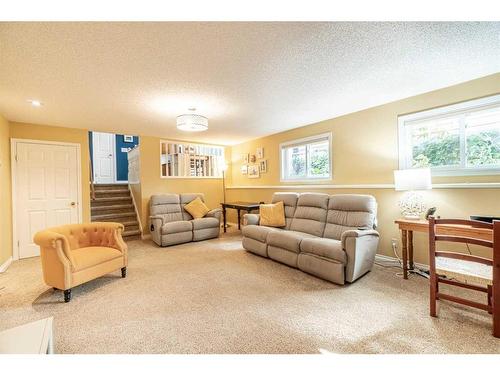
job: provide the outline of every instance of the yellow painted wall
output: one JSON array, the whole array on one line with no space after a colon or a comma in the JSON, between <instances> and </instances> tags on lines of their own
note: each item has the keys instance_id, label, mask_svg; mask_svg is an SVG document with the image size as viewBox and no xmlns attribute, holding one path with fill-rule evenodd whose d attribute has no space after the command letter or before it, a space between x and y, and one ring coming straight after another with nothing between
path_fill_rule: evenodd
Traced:
<instances>
[{"instance_id":1,"label":"yellow painted wall","mask_svg":"<svg viewBox=\"0 0 500 375\"><path fill-rule=\"evenodd\" d=\"M397 116L480 97L500 93L500 73L465 83L376 107L244 143L232 147L232 186L282 185L287 185L280 182L279 143L331 131L333 135L333 179L323 184L393 184L393 170L398 169L398 139ZM467 217L471 214L483 214L500 215L500 189L436 189L424 193L428 206L438 206L438 214L444 217ZM379 253L392 256L390 242L391 238L400 238L393 221L400 216L397 203L402 193L387 189L357 189L353 190L327 189L302 189L298 191L318 191L330 194L347 193L373 194L379 203L379 230L381 234ZM255 154L256 147L264 147L265 157L268 161L268 173L264 174L258 179L250 179L240 173L243 153ZM227 200L260 201L270 201L273 192L284 188L257 189L245 188L228 189ZM500 175L494 176L442 177L433 179L433 183L458 182L500 182ZM416 261L427 263L427 245L425 235L416 235ZM235 222L233 214L229 219Z\"/></svg>"},{"instance_id":2,"label":"yellow painted wall","mask_svg":"<svg viewBox=\"0 0 500 375\"><path fill-rule=\"evenodd\" d=\"M18 123L10 123L10 137L14 138L40 140L76 143L80 144L81 150L82 174L81 178L82 184L82 206L83 222L90 222L90 199L89 170L90 166L89 155L88 130L84 129L78 129L41 125Z\"/></svg>"},{"instance_id":3,"label":"yellow painted wall","mask_svg":"<svg viewBox=\"0 0 500 375\"><path fill-rule=\"evenodd\" d=\"M160 144L161 138L146 136L140 136L140 164L141 184L140 188L142 196L141 211L142 212L141 219L144 234L149 234L149 205L150 197L155 194L174 193L204 193L207 205L210 209L220 207L220 203L223 199L222 179L182 178L160 178ZM225 156L228 163L231 161L231 151L229 147L225 147ZM229 168L226 174L231 175L231 168Z\"/></svg>"},{"instance_id":4,"label":"yellow painted wall","mask_svg":"<svg viewBox=\"0 0 500 375\"><path fill-rule=\"evenodd\" d=\"M0 114L0 200L0 266L12 256L12 223L11 200L11 183L10 160L10 149L9 128L9 124Z\"/></svg>"}]
</instances>

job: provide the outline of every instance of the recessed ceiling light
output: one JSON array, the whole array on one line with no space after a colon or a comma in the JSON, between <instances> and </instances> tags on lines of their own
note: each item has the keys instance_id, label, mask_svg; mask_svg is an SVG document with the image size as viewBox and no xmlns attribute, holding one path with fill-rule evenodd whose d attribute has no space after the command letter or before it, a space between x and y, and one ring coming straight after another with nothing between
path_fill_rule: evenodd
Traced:
<instances>
[{"instance_id":1,"label":"recessed ceiling light","mask_svg":"<svg viewBox=\"0 0 500 375\"><path fill-rule=\"evenodd\" d=\"M31 105L35 107L39 107L43 105L42 104L40 101L36 100L28 100L29 103L31 103Z\"/></svg>"}]
</instances>

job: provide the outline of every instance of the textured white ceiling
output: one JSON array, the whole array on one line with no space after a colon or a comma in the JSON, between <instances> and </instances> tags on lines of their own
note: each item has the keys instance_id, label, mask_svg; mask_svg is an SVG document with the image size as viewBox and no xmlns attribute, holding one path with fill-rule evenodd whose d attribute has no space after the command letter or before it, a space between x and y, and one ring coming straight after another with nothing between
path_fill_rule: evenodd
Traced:
<instances>
[{"instance_id":1,"label":"textured white ceiling","mask_svg":"<svg viewBox=\"0 0 500 375\"><path fill-rule=\"evenodd\" d=\"M500 71L500 23L373 23L313 23L263 22L247 23L0 23L0 112L7 120L98 130L233 144L440 88ZM174 118L193 106L210 120L208 132L194 134L176 131ZM40 109L30 106L27 99L37 99L45 103Z\"/></svg>"}]
</instances>

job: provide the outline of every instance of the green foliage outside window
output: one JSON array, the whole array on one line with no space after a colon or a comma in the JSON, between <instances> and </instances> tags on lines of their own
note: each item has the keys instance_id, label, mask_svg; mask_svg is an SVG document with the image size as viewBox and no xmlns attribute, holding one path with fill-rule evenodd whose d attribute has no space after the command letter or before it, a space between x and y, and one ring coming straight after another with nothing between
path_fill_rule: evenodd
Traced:
<instances>
[{"instance_id":1,"label":"green foliage outside window","mask_svg":"<svg viewBox=\"0 0 500 375\"><path fill-rule=\"evenodd\" d=\"M460 143L459 138L455 133L437 138L427 139L414 146L412 152L413 156L412 167L419 167L460 166ZM493 130L469 134L466 141L466 151L467 165L474 166L500 165L500 131Z\"/></svg>"},{"instance_id":2,"label":"green foliage outside window","mask_svg":"<svg viewBox=\"0 0 500 375\"><path fill-rule=\"evenodd\" d=\"M327 153L325 152L316 152L318 153L314 153L311 159L311 174L314 175L328 175L329 171L329 158Z\"/></svg>"}]
</instances>

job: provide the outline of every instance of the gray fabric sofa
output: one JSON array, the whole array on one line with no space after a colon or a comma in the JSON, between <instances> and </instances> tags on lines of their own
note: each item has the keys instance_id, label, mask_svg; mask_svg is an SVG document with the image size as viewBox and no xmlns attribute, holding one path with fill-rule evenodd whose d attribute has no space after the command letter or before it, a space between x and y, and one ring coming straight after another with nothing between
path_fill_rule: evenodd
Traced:
<instances>
[{"instance_id":1,"label":"gray fabric sofa","mask_svg":"<svg viewBox=\"0 0 500 375\"><path fill-rule=\"evenodd\" d=\"M376 229L377 204L374 196L350 194L329 195L318 193L274 193L272 203L283 201L285 209L286 226L281 228L259 226L259 214L244 214L243 241L243 247L248 251L280 262L326 280L339 284L354 281L372 269L380 237Z\"/></svg>"},{"instance_id":2,"label":"gray fabric sofa","mask_svg":"<svg viewBox=\"0 0 500 375\"><path fill-rule=\"evenodd\" d=\"M220 233L221 213L221 208L210 210L204 218L194 219L183 207L198 197L204 202L204 195L200 193L192 193L190 194L174 194L152 195L150 202L150 228L153 241L161 246L169 246L194 241L199 241L218 237Z\"/></svg>"}]
</instances>

